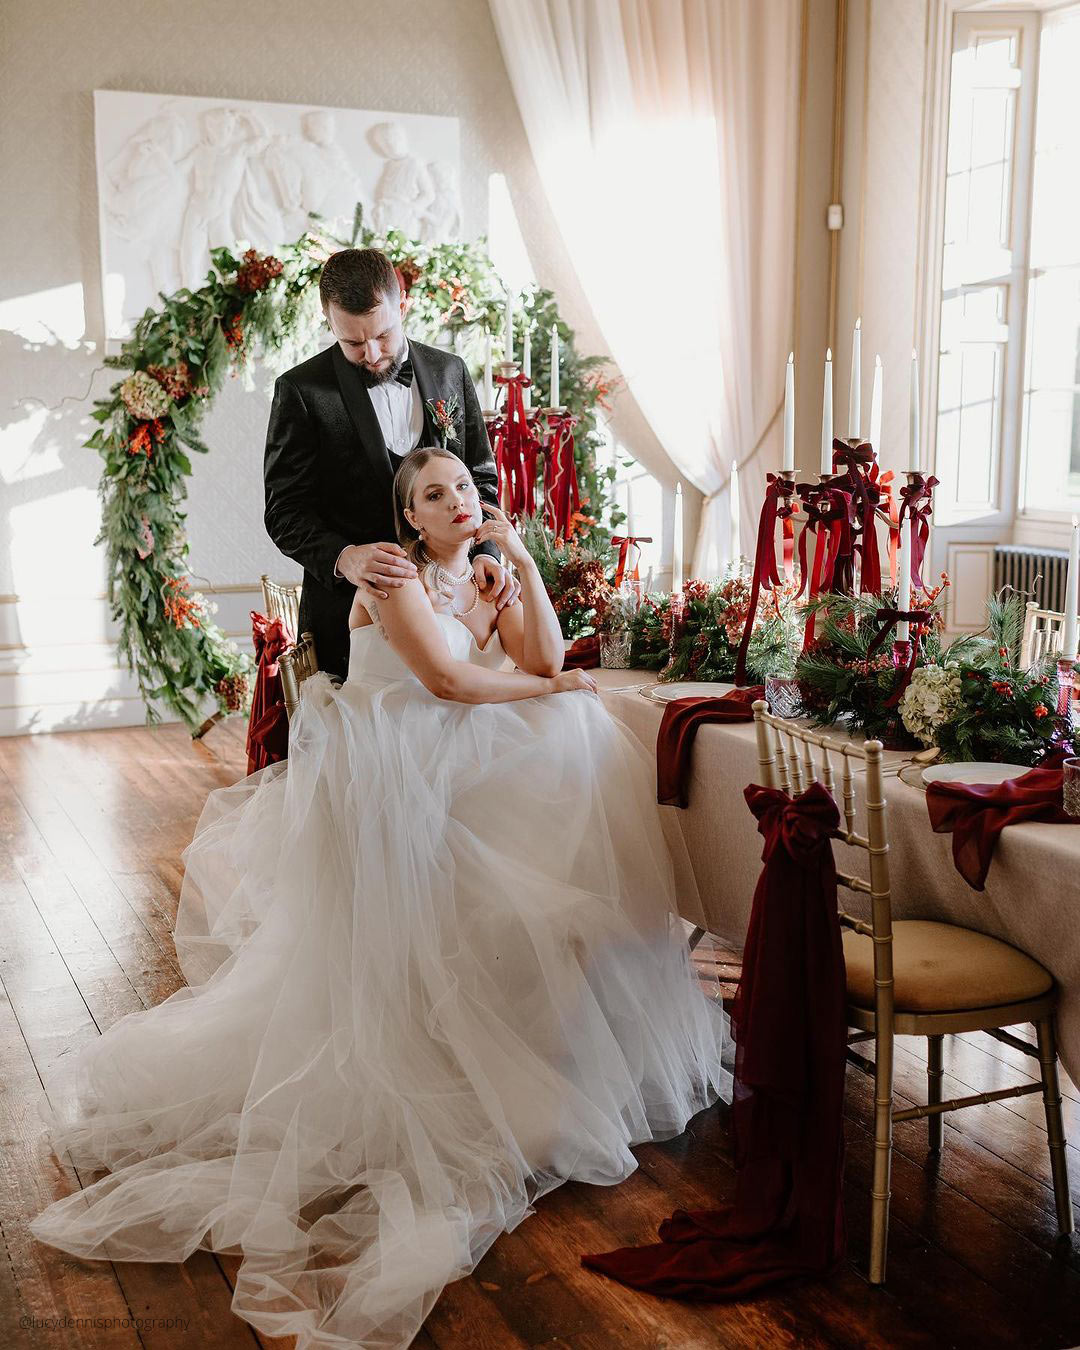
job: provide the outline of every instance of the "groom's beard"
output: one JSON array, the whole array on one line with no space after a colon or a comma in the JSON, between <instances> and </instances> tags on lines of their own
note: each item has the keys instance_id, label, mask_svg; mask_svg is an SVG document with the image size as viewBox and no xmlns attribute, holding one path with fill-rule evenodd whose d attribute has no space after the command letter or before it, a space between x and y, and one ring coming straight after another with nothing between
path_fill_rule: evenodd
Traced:
<instances>
[{"instance_id":1,"label":"groom's beard","mask_svg":"<svg viewBox=\"0 0 1080 1350\"><path fill-rule=\"evenodd\" d=\"M406 345L404 352L392 361L386 369L376 373L358 362L357 367L362 381L367 388L378 387L394 379L400 371L408 355L408 346Z\"/></svg>"}]
</instances>

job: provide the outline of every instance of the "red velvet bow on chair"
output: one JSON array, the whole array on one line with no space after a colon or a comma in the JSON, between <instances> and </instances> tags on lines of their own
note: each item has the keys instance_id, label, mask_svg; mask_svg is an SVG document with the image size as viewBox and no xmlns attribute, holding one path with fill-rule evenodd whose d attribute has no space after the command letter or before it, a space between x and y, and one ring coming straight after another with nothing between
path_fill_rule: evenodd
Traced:
<instances>
[{"instance_id":1,"label":"red velvet bow on chair","mask_svg":"<svg viewBox=\"0 0 1080 1350\"><path fill-rule=\"evenodd\" d=\"M281 619L270 619L254 610L251 614L256 663L256 675L250 712L246 745L249 774L288 757L288 719L278 665L279 656L292 644L293 639Z\"/></svg>"},{"instance_id":2,"label":"red velvet bow on chair","mask_svg":"<svg viewBox=\"0 0 1080 1350\"><path fill-rule=\"evenodd\" d=\"M764 867L755 892L740 981L732 1012L736 1052L733 1122L737 1176L734 1207L715 1211L677 1211L660 1225L658 1244L581 1257L583 1264L628 1285L667 1297L716 1302L743 1298L783 1279L828 1274L844 1255L842 1112L846 1053L846 983L831 840L840 823L836 804L817 782L793 801L782 792L751 785L744 792L764 840Z\"/></svg>"}]
</instances>

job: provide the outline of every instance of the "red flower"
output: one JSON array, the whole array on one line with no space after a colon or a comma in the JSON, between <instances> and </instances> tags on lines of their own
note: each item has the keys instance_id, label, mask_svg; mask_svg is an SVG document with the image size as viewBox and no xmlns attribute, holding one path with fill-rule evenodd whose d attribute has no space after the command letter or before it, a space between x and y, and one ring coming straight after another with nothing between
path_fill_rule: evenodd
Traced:
<instances>
[{"instance_id":1,"label":"red flower","mask_svg":"<svg viewBox=\"0 0 1080 1350\"><path fill-rule=\"evenodd\" d=\"M1047 716L1049 712L1049 710L1044 704L1040 703L1033 708L1034 715L1038 720Z\"/></svg>"},{"instance_id":2,"label":"red flower","mask_svg":"<svg viewBox=\"0 0 1080 1350\"><path fill-rule=\"evenodd\" d=\"M236 352L240 352L244 345L245 337L241 312L237 312L223 322L223 332L227 345Z\"/></svg>"},{"instance_id":3,"label":"red flower","mask_svg":"<svg viewBox=\"0 0 1080 1350\"><path fill-rule=\"evenodd\" d=\"M283 263L275 257L269 255L261 257L253 248L244 253L242 262L237 271L235 282L236 289L245 294L253 294L265 288L272 280L281 275L284 269Z\"/></svg>"},{"instance_id":4,"label":"red flower","mask_svg":"<svg viewBox=\"0 0 1080 1350\"><path fill-rule=\"evenodd\" d=\"M145 454L148 460L151 458L153 446L161 443L164 438L165 433L162 419L155 419L139 423L132 434L128 437L127 448L130 455Z\"/></svg>"},{"instance_id":5,"label":"red flower","mask_svg":"<svg viewBox=\"0 0 1080 1350\"><path fill-rule=\"evenodd\" d=\"M413 259L409 258L404 260L394 269L402 292L407 296L416 282L422 274L422 270ZM445 284L440 281L440 285Z\"/></svg>"},{"instance_id":6,"label":"red flower","mask_svg":"<svg viewBox=\"0 0 1080 1350\"><path fill-rule=\"evenodd\" d=\"M1014 695L1014 691L1011 685L1007 681L1001 680L992 680L991 685L992 689L1000 695L1007 698L1012 698Z\"/></svg>"},{"instance_id":7,"label":"red flower","mask_svg":"<svg viewBox=\"0 0 1080 1350\"><path fill-rule=\"evenodd\" d=\"M163 607L165 616L178 630L188 626L200 628L200 612L198 604L191 596L187 588L187 582L181 578L169 578L164 582Z\"/></svg>"}]
</instances>

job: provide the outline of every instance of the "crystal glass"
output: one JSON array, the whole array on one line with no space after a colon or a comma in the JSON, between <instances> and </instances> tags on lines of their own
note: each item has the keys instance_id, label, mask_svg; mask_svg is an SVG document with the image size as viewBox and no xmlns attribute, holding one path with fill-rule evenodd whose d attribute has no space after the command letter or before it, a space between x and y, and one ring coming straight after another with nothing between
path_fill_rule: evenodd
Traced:
<instances>
[{"instance_id":1,"label":"crystal glass","mask_svg":"<svg viewBox=\"0 0 1080 1350\"><path fill-rule=\"evenodd\" d=\"M799 718L803 712L801 692L798 680L792 677L778 676L767 676L765 680L765 697L769 711L772 715L787 719Z\"/></svg>"},{"instance_id":2,"label":"crystal glass","mask_svg":"<svg viewBox=\"0 0 1080 1350\"><path fill-rule=\"evenodd\" d=\"M1080 817L1080 758L1073 757L1064 759L1062 767L1063 773L1063 804L1065 812L1069 815L1075 817Z\"/></svg>"},{"instance_id":3,"label":"crystal glass","mask_svg":"<svg viewBox=\"0 0 1080 1350\"><path fill-rule=\"evenodd\" d=\"M600 663L604 669L626 669L630 667L631 633L628 628L623 628L610 632L602 632L600 636Z\"/></svg>"}]
</instances>

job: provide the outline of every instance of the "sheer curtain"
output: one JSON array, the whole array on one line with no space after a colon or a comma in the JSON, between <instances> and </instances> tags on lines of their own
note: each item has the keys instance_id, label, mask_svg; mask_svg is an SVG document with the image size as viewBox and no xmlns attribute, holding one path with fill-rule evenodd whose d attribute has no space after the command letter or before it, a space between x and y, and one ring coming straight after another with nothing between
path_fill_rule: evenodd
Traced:
<instances>
[{"instance_id":1,"label":"sheer curtain","mask_svg":"<svg viewBox=\"0 0 1080 1350\"><path fill-rule=\"evenodd\" d=\"M728 485L732 460L739 462L743 522L756 521L766 469L780 466L784 366L793 331L799 31L801 4L787 0L489 0L494 23L541 180L599 325L629 387L678 471L707 497L694 555L694 574L712 576L729 554Z\"/></svg>"}]
</instances>

